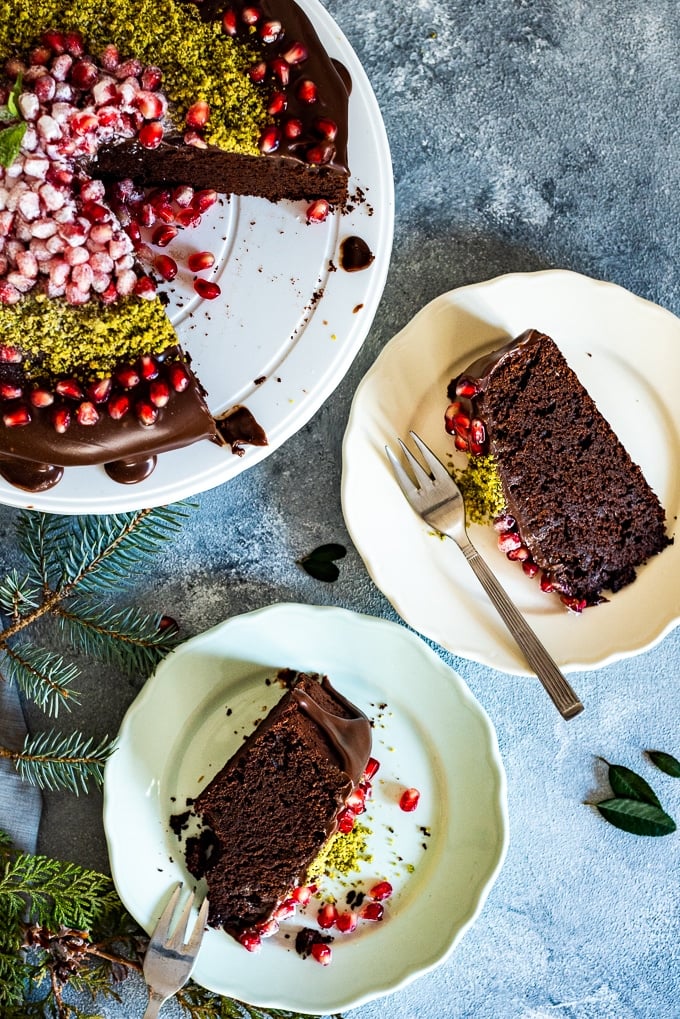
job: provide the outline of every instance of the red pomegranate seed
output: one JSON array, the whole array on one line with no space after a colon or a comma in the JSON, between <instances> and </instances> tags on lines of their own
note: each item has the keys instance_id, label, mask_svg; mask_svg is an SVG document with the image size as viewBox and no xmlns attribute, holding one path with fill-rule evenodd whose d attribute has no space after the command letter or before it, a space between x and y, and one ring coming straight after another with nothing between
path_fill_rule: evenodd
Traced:
<instances>
[{"instance_id":1,"label":"red pomegranate seed","mask_svg":"<svg viewBox=\"0 0 680 1019\"><path fill-rule=\"evenodd\" d=\"M84 60L78 60L71 69L70 79L72 84L81 89L88 90L97 82L99 75L99 71L95 64L86 59Z\"/></svg>"},{"instance_id":2,"label":"red pomegranate seed","mask_svg":"<svg viewBox=\"0 0 680 1019\"><path fill-rule=\"evenodd\" d=\"M412 787L405 790L402 794L399 801L400 809L406 812L411 812L415 810L418 805L420 797L420 791L416 788Z\"/></svg>"},{"instance_id":3,"label":"red pomegranate seed","mask_svg":"<svg viewBox=\"0 0 680 1019\"><path fill-rule=\"evenodd\" d=\"M530 577L534 577L538 573L539 569L538 565L530 558L522 563L522 568L526 575Z\"/></svg>"},{"instance_id":4,"label":"red pomegranate seed","mask_svg":"<svg viewBox=\"0 0 680 1019\"><path fill-rule=\"evenodd\" d=\"M54 401L54 396L50 391L38 388L33 390L29 395L29 399L32 405L37 408L44 408L52 405Z\"/></svg>"},{"instance_id":5,"label":"red pomegranate seed","mask_svg":"<svg viewBox=\"0 0 680 1019\"><path fill-rule=\"evenodd\" d=\"M290 65L296 65L305 61L308 57L308 51L305 45L299 42L294 42L283 54L283 59Z\"/></svg>"},{"instance_id":6,"label":"red pomegranate seed","mask_svg":"<svg viewBox=\"0 0 680 1019\"><path fill-rule=\"evenodd\" d=\"M3 345L4 346L0 346L0 362L9 363L20 363L24 357L17 348Z\"/></svg>"},{"instance_id":7,"label":"red pomegranate seed","mask_svg":"<svg viewBox=\"0 0 680 1019\"><path fill-rule=\"evenodd\" d=\"M290 79L290 65L282 58L278 57L272 59L269 63L269 69L282 87L287 87Z\"/></svg>"},{"instance_id":8,"label":"red pomegranate seed","mask_svg":"<svg viewBox=\"0 0 680 1019\"><path fill-rule=\"evenodd\" d=\"M283 124L283 133L289 140L293 140L297 138L302 134L303 128L302 121L297 118L290 118Z\"/></svg>"},{"instance_id":9,"label":"red pomegranate seed","mask_svg":"<svg viewBox=\"0 0 680 1019\"><path fill-rule=\"evenodd\" d=\"M258 30L258 34L261 40L266 44L274 43L278 38L282 30L281 22L277 20L267 20L261 24Z\"/></svg>"},{"instance_id":10,"label":"red pomegranate seed","mask_svg":"<svg viewBox=\"0 0 680 1019\"><path fill-rule=\"evenodd\" d=\"M384 908L381 902L375 901L367 901L361 907L359 913L361 919L372 921L381 921L384 916Z\"/></svg>"},{"instance_id":11,"label":"red pomegranate seed","mask_svg":"<svg viewBox=\"0 0 680 1019\"><path fill-rule=\"evenodd\" d=\"M99 126L98 116L85 112L74 114L70 121L70 127L72 132L78 135L82 136L93 133Z\"/></svg>"},{"instance_id":12,"label":"red pomegranate seed","mask_svg":"<svg viewBox=\"0 0 680 1019\"><path fill-rule=\"evenodd\" d=\"M293 898L289 898L281 902L274 912L274 918L279 922L289 918L295 914L297 909L297 903Z\"/></svg>"},{"instance_id":13,"label":"red pomegranate seed","mask_svg":"<svg viewBox=\"0 0 680 1019\"><path fill-rule=\"evenodd\" d=\"M152 243L158 246L163 247L167 246L178 234L178 229L170 224L164 223L156 228L151 237Z\"/></svg>"},{"instance_id":14,"label":"red pomegranate seed","mask_svg":"<svg viewBox=\"0 0 680 1019\"><path fill-rule=\"evenodd\" d=\"M261 947L261 939L258 933L252 930L242 932L238 935L238 939L242 946L252 953L259 951Z\"/></svg>"},{"instance_id":15,"label":"red pomegranate seed","mask_svg":"<svg viewBox=\"0 0 680 1019\"><path fill-rule=\"evenodd\" d=\"M348 808L344 808L338 815L337 822L339 832L348 833L353 830L356 818L356 814Z\"/></svg>"},{"instance_id":16,"label":"red pomegranate seed","mask_svg":"<svg viewBox=\"0 0 680 1019\"><path fill-rule=\"evenodd\" d=\"M333 926L337 918L338 912L336 907L333 903L327 902L320 909L318 913L317 922L322 929L328 929Z\"/></svg>"},{"instance_id":17,"label":"red pomegranate seed","mask_svg":"<svg viewBox=\"0 0 680 1019\"><path fill-rule=\"evenodd\" d=\"M296 95L300 101L308 104L312 104L316 102L318 97L318 92L316 84L311 79L304 79L298 83L296 90Z\"/></svg>"},{"instance_id":18,"label":"red pomegranate seed","mask_svg":"<svg viewBox=\"0 0 680 1019\"><path fill-rule=\"evenodd\" d=\"M185 228L194 228L201 224L201 214L192 205L188 208L181 209L174 219L176 223Z\"/></svg>"},{"instance_id":19,"label":"red pomegranate seed","mask_svg":"<svg viewBox=\"0 0 680 1019\"><path fill-rule=\"evenodd\" d=\"M251 6L247 7L244 7L241 13L241 18L244 23L248 25L255 25L260 20L262 12L256 6Z\"/></svg>"},{"instance_id":20,"label":"red pomegranate seed","mask_svg":"<svg viewBox=\"0 0 680 1019\"><path fill-rule=\"evenodd\" d=\"M471 398L475 396L479 393L479 388L477 383L467 378L461 378L456 385L456 395Z\"/></svg>"},{"instance_id":21,"label":"red pomegranate seed","mask_svg":"<svg viewBox=\"0 0 680 1019\"><path fill-rule=\"evenodd\" d=\"M380 762L376 759L370 756L364 772L364 779L368 780L372 780L375 775L380 767Z\"/></svg>"},{"instance_id":22,"label":"red pomegranate seed","mask_svg":"<svg viewBox=\"0 0 680 1019\"><path fill-rule=\"evenodd\" d=\"M61 54L65 52L66 46L66 41L63 33L55 30L47 30L41 34L41 40L45 45L50 47L55 54Z\"/></svg>"},{"instance_id":23,"label":"red pomegranate seed","mask_svg":"<svg viewBox=\"0 0 680 1019\"><path fill-rule=\"evenodd\" d=\"M540 590L546 593L551 593L556 590L556 586L551 578L547 574L543 573L540 582Z\"/></svg>"},{"instance_id":24,"label":"red pomegranate seed","mask_svg":"<svg viewBox=\"0 0 680 1019\"><path fill-rule=\"evenodd\" d=\"M140 81L143 89L149 91L155 91L160 87L162 80L162 72L160 68L152 65L150 65L143 69Z\"/></svg>"},{"instance_id":25,"label":"red pomegranate seed","mask_svg":"<svg viewBox=\"0 0 680 1019\"><path fill-rule=\"evenodd\" d=\"M136 95L133 101L135 108L138 109L144 119L149 121L161 119L164 109L163 103L160 97L154 93L147 90L140 90Z\"/></svg>"},{"instance_id":26,"label":"red pomegranate seed","mask_svg":"<svg viewBox=\"0 0 680 1019\"><path fill-rule=\"evenodd\" d=\"M497 542L499 550L505 553L518 549L523 544L517 531L511 531L503 534L499 535Z\"/></svg>"},{"instance_id":27,"label":"red pomegranate seed","mask_svg":"<svg viewBox=\"0 0 680 1019\"><path fill-rule=\"evenodd\" d=\"M330 209L329 203L324 199L318 199L308 206L306 216L308 223L322 223L327 219Z\"/></svg>"},{"instance_id":28,"label":"red pomegranate seed","mask_svg":"<svg viewBox=\"0 0 680 1019\"><path fill-rule=\"evenodd\" d=\"M355 930L358 924L358 918L356 913L350 911L348 912L339 913L336 922L336 926L338 930L344 933L349 933Z\"/></svg>"},{"instance_id":29,"label":"red pomegranate seed","mask_svg":"<svg viewBox=\"0 0 680 1019\"><path fill-rule=\"evenodd\" d=\"M236 15L233 9L229 8L224 13L222 19L222 26L225 33L231 36L235 36L237 33L237 20Z\"/></svg>"},{"instance_id":30,"label":"red pomegranate seed","mask_svg":"<svg viewBox=\"0 0 680 1019\"><path fill-rule=\"evenodd\" d=\"M123 228L135 247L141 243L141 232L139 224L133 220Z\"/></svg>"},{"instance_id":31,"label":"red pomegranate seed","mask_svg":"<svg viewBox=\"0 0 680 1019\"><path fill-rule=\"evenodd\" d=\"M112 378L104 378L90 383L87 388L87 394L91 401L95 403L105 403L110 395L112 387Z\"/></svg>"},{"instance_id":32,"label":"red pomegranate seed","mask_svg":"<svg viewBox=\"0 0 680 1019\"><path fill-rule=\"evenodd\" d=\"M470 433L471 441L481 446L483 446L486 440L486 431L484 423L479 418L473 418L470 424Z\"/></svg>"},{"instance_id":33,"label":"red pomegranate seed","mask_svg":"<svg viewBox=\"0 0 680 1019\"><path fill-rule=\"evenodd\" d=\"M278 127L274 126L269 126L262 131L259 140L259 145L260 151L266 154L273 153L279 148L281 137L281 133Z\"/></svg>"},{"instance_id":34,"label":"red pomegranate seed","mask_svg":"<svg viewBox=\"0 0 680 1019\"><path fill-rule=\"evenodd\" d=\"M374 900L384 900L388 898L392 895L393 889L389 881L385 880L379 882L370 889L368 893L369 897Z\"/></svg>"},{"instance_id":35,"label":"red pomegranate seed","mask_svg":"<svg viewBox=\"0 0 680 1019\"><path fill-rule=\"evenodd\" d=\"M170 364L167 369L168 378L173 389L177 392L182 392L186 390L190 382L190 377L187 368L181 362L175 361Z\"/></svg>"},{"instance_id":36,"label":"red pomegranate seed","mask_svg":"<svg viewBox=\"0 0 680 1019\"><path fill-rule=\"evenodd\" d=\"M105 206L98 202L90 200L83 203L82 208L82 215L92 223L103 223L110 219L110 212Z\"/></svg>"},{"instance_id":37,"label":"red pomegranate seed","mask_svg":"<svg viewBox=\"0 0 680 1019\"><path fill-rule=\"evenodd\" d=\"M144 147L150 149L156 149L160 144L163 137L163 127L159 121L151 121L143 125L138 134L138 142Z\"/></svg>"},{"instance_id":38,"label":"red pomegranate seed","mask_svg":"<svg viewBox=\"0 0 680 1019\"><path fill-rule=\"evenodd\" d=\"M317 962L324 966L330 964L332 957L332 951L329 945L324 943L315 942L311 948L311 955Z\"/></svg>"},{"instance_id":39,"label":"red pomegranate seed","mask_svg":"<svg viewBox=\"0 0 680 1019\"><path fill-rule=\"evenodd\" d=\"M216 190L212 189L204 189L196 192L192 203L192 207L201 214L205 212L217 202L218 198L218 194Z\"/></svg>"},{"instance_id":40,"label":"red pomegranate seed","mask_svg":"<svg viewBox=\"0 0 680 1019\"><path fill-rule=\"evenodd\" d=\"M211 252L205 251L191 253L188 258L187 263L189 269L193 272L199 272L211 268L215 262L215 257Z\"/></svg>"},{"instance_id":41,"label":"red pomegranate seed","mask_svg":"<svg viewBox=\"0 0 680 1019\"><path fill-rule=\"evenodd\" d=\"M54 408L51 413L51 421L54 428L59 434L64 434L68 429L71 423L71 413L68 408L63 406Z\"/></svg>"},{"instance_id":42,"label":"red pomegranate seed","mask_svg":"<svg viewBox=\"0 0 680 1019\"><path fill-rule=\"evenodd\" d=\"M454 438L454 442L456 449L466 452L469 451L469 444L468 439L461 435L456 434Z\"/></svg>"},{"instance_id":43,"label":"red pomegranate seed","mask_svg":"<svg viewBox=\"0 0 680 1019\"><path fill-rule=\"evenodd\" d=\"M176 203L181 208L186 208L190 206L194 196L194 190L191 186L185 185L179 185L173 192L172 197Z\"/></svg>"},{"instance_id":44,"label":"red pomegranate seed","mask_svg":"<svg viewBox=\"0 0 680 1019\"><path fill-rule=\"evenodd\" d=\"M221 292L221 288L214 282L200 278L195 280L193 285L196 292L201 298L208 300L213 300L220 296Z\"/></svg>"},{"instance_id":45,"label":"red pomegranate seed","mask_svg":"<svg viewBox=\"0 0 680 1019\"><path fill-rule=\"evenodd\" d=\"M270 919L256 925L256 930L260 937L264 938L272 936L278 932L280 927L278 920L274 917L271 917Z\"/></svg>"},{"instance_id":46,"label":"red pomegranate seed","mask_svg":"<svg viewBox=\"0 0 680 1019\"><path fill-rule=\"evenodd\" d=\"M365 792L360 787L356 787L349 795L346 800L346 807L355 814L359 814L365 812Z\"/></svg>"},{"instance_id":47,"label":"red pomegranate seed","mask_svg":"<svg viewBox=\"0 0 680 1019\"><path fill-rule=\"evenodd\" d=\"M141 355L140 361L141 373L142 378L148 381L152 380L158 377L159 371L157 360L150 354Z\"/></svg>"},{"instance_id":48,"label":"red pomegranate seed","mask_svg":"<svg viewBox=\"0 0 680 1019\"><path fill-rule=\"evenodd\" d=\"M65 49L75 58L81 57L85 51L84 41L80 32L74 31L65 33Z\"/></svg>"},{"instance_id":49,"label":"red pomegranate seed","mask_svg":"<svg viewBox=\"0 0 680 1019\"><path fill-rule=\"evenodd\" d=\"M116 375L117 381L126 389L132 388L138 385L140 381L140 375L133 367L126 367L119 370Z\"/></svg>"},{"instance_id":50,"label":"red pomegranate seed","mask_svg":"<svg viewBox=\"0 0 680 1019\"><path fill-rule=\"evenodd\" d=\"M175 260L167 255L162 254L155 257L154 262L154 267L167 282L171 281L176 277L178 270L178 266Z\"/></svg>"},{"instance_id":51,"label":"red pomegranate seed","mask_svg":"<svg viewBox=\"0 0 680 1019\"><path fill-rule=\"evenodd\" d=\"M142 275L137 280L132 291L136 296L149 300L154 298L156 294L156 284L154 280L147 275Z\"/></svg>"},{"instance_id":52,"label":"red pomegranate seed","mask_svg":"<svg viewBox=\"0 0 680 1019\"><path fill-rule=\"evenodd\" d=\"M185 118L187 126L195 128L201 128L206 125L210 117L210 106L205 100L199 100L189 107Z\"/></svg>"},{"instance_id":53,"label":"red pomegranate seed","mask_svg":"<svg viewBox=\"0 0 680 1019\"><path fill-rule=\"evenodd\" d=\"M112 281L109 285L99 296L102 303L106 305L112 304L116 302L118 298L118 292L115 283Z\"/></svg>"},{"instance_id":54,"label":"red pomegranate seed","mask_svg":"<svg viewBox=\"0 0 680 1019\"><path fill-rule=\"evenodd\" d=\"M507 557L510 561L516 561L523 562L529 559L530 555L529 551L524 544L520 544L517 548L511 549L506 553Z\"/></svg>"},{"instance_id":55,"label":"red pomegranate seed","mask_svg":"<svg viewBox=\"0 0 680 1019\"><path fill-rule=\"evenodd\" d=\"M585 609L587 604L586 599L582 599L572 596L561 595L560 599L565 606L571 611L577 614L579 614Z\"/></svg>"},{"instance_id":56,"label":"red pomegranate seed","mask_svg":"<svg viewBox=\"0 0 680 1019\"><path fill-rule=\"evenodd\" d=\"M275 116L285 111L287 107L287 97L285 93L280 91L275 91L271 94L267 110L270 116Z\"/></svg>"},{"instance_id":57,"label":"red pomegranate seed","mask_svg":"<svg viewBox=\"0 0 680 1019\"><path fill-rule=\"evenodd\" d=\"M493 520L493 526L496 531L500 533L504 533L516 529L516 520L511 514L502 514Z\"/></svg>"},{"instance_id":58,"label":"red pomegranate seed","mask_svg":"<svg viewBox=\"0 0 680 1019\"><path fill-rule=\"evenodd\" d=\"M29 408L22 404L3 414L3 421L6 427L18 427L26 425L30 423L31 419Z\"/></svg>"},{"instance_id":59,"label":"red pomegranate seed","mask_svg":"<svg viewBox=\"0 0 680 1019\"><path fill-rule=\"evenodd\" d=\"M110 399L108 405L108 412L110 417L114 420L119 420L128 412L130 404L129 397L125 393L114 396Z\"/></svg>"},{"instance_id":60,"label":"red pomegranate seed","mask_svg":"<svg viewBox=\"0 0 680 1019\"><path fill-rule=\"evenodd\" d=\"M338 130L338 126L336 122L329 118L322 118L320 117L315 119L314 124L314 129L321 137L331 141L335 139Z\"/></svg>"},{"instance_id":61,"label":"red pomegranate seed","mask_svg":"<svg viewBox=\"0 0 680 1019\"><path fill-rule=\"evenodd\" d=\"M292 899L299 905L304 906L308 904L311 899L313 892L312 887L307 885L304 885L294 888L291 894Z\"/></svg>"},{"instance_id":62,"label":"red pomegranate seed","mask_svg":"<svg viewBox=\"0 0 680 1019\"><path fill-rule=\"evenodd\" d=\"M158 417L158 409L148 402L141 400L135 406L135 410L137 418L141 424L148 427L154 425Z\"/></svg>"},{"instance_id":63,"label":"red pomegranate seed","mask_svg":"<svg viewBox=\"0 0 680 1019\"><path fill-rule=\"evenodd\" d=\"M100 56L100 62L103 68L109 71L115 71L120 63L120 57L119 52L116 46L112 44L108 44L103 50Z\"/></svg>"},{"instance_id":64,"label":"red pomegranate seed","mask_svg":"<svg viewBox=\"0 0 680 1019\"><path fill-rule=\"evenodd\" d=\"M82 389L75 379L63 379L56 382L55 389L59 395L73 399L79 400L83 398L84 394Z\"/></svg>"},{"instance_id":65,"label":"red pomegranate seed","mask_svg":"<svg viewBox=\"0 0 680 1019\"><path fill-rule=\"evenodd\" d=\"M23 392L21 387L8 382L0 383L0 398L8 400L21 398Z\"/></svg>"},{"instance_id":66,"label":"red pomegranate seed","mask_svg":"<svg viewBox=\"0 0 680 1019\"><path fill-rule=\"evenodd\" d=\"M99 419L99 415L93 403L88 401L83 401L78 407L76 411L76 416L78 423L84 426L91 426L96 424Z\"/></svg>"}]
</instances>

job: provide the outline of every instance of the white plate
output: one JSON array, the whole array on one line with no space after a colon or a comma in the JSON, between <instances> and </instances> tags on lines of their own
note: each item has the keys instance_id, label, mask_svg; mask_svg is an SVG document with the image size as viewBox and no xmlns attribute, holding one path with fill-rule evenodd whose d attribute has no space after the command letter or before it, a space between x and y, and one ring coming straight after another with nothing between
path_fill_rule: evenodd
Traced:
<instances>
[{"instance_id":1,"label":"white plate","mask_svg":"<svg viewBox=\"0 0 680 1019\"><path fill-rule=\"evenodd\" d=\"M353 934L337 934L329 967L298 957L290 939L278 935L265 941L259 954L249 954L223 931L207 931L192 979L216 992L262 1006L320 1014L347 1009L395 989L442 961L478 915L504 858L508 838L505 776L491 722L461 680L417 637L401 626L335 608L280 604L236 617L183 645L160 665L124 718L118 749L106 766L104 820L114 881L127 910L149 932L177 879L194 884L184 865L183 846L170 829L169 819L203 788L265 711L282 695L279 687L264 684L281 666L326 673L339 690L375 720L373 753L381 762L368 812L362 817L372 830L370 847L375 859L361 871L367 885L385 877L395 886L382 923L363 922ZM406 814L398 808L399 791L412 785L422 792L416 812ZM285 923L290 933L311 922L299 916Z\"/></svg>"},{"instance_id":2,"label":"white plate","mask_svg":"<svg viewBox=\"0 0 680 1019\"><path fill-rule=\"evenodd\" d=\"M221 484L267 457L307 422L341 381L368 333L384 287L392 244L394 200L390 153L381 114L365 72L346 38L318 0L298 0L330 55L345 64L352 78L349 112L350 197L362 189L366 199L353 201L346 214L332 214L323 224L307 225L305 202L271 204L261 199L233 197L223 200L179 246L166 249L180 264L180 272L169 289L169 316L206 390L211 412L217 416L237 404L245 404L268 435L267 447L246 447L243 458L206 441L160 456L155 471L146 481L129 487L112 482L102 467L67 468L60 483L49 492L28 494L0 480L0 503L59 513L115 513L170 503ZM213 251L218 259L211 278L219 281L222 296L210 302L196 296L185 262L187 252L205 249ZM343 239L355 235L365 240L376 259L366 270L347 272L339 269L339 249Z\"/></svg>"},{"instance_id":3,"label":"white plate","mask_svg":"<svg viewBox=\"0 0 680 1019\"><path fill-rule=\"evenodd\" d=\"M349 532L374 581L406 622L454 653L511 673L527 673L528 668L455 544L438 538L409 507L394 479L383 449L413 429L446 461L465 466L465 456L452 454L453 444L443 425L448 381L480 355L532 326L551 335L643 472L665 508L670 531L675 529L680 507L680 398L680 322L675 316L617 286L565 271L556 270L507 276L456 290L434 300L388 343L357 389L344 439L342 491L343 510ZM639 570L636 582L611 597L609 602L576 615L567 611L556 597L546 595L497 550L492 528L472 525L469 535L558 663L566 670L593 668L639 652L660 640L680 619L680 540Z\"/></svg>"}]
</instances>

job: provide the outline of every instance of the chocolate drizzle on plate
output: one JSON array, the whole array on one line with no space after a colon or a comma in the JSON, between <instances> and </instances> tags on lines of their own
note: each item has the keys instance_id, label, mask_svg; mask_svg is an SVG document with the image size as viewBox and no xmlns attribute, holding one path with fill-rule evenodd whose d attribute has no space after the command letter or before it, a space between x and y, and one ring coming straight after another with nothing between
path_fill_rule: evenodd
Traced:
<instances>
[{"instance_id":1,"label":"chocolate drizzle on plate","mask_svg":"<svg viewBox=\"0 0 680 1019\"><path fill-rule=\"evenodd\" d=\"M260 426L251 412L244 406L238 405L219 418L214 419L218 434L225 444L230 445L233 453L239 456L244 456L243 444L262 446L268 445L268 440L264 429Z\"/></svg>"},{"instance_id":2,"label":"chocolate drizzle on plate","mask_svg":"<svg viewBox=\"0 0 680 1019\"><path fill-rule=\"evenodd\" d=\"M357 236L350 236L343 240L340 247L340 264L342 269L348 272L361 271L371 265L375 257L365 241L361 238Z\"/></svg>"}]
</instances>

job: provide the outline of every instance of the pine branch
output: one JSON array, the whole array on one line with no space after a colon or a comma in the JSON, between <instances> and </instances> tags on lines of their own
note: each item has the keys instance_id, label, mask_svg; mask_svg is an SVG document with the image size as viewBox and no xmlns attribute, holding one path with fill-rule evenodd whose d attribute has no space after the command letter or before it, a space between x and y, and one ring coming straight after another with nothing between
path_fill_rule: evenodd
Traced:
<instances>
[{"instance_id":1,"label":"pine branch","mask_svg":"<svg viewBox=\"0 0 680 1019\"><path fill-rule=\"evenodd\" d=\"M13 569L0 584L0 609L10 616L15 622L28 611L38 606L41 592L30 577L20 577L17 570Z\"/></svg>"},{"instance_id":2,"label":"pine branch","mask_svg":"<svg viewBox=\"0 0 680 1019\"><path fill-rule=\"evenodd\" d=\"M81 733L75 732L68 736L48 732L26 737L23 750L14 752L0 746L0 756L12 759L18 773L22 779L42 789L70 791L78 795L80 791L88 792L88 784L91 780L97 786L102 786L104 765L115 749L116 743L105 738L95 746L92 738L86 739Z\"/></svg>"},{"instance_id":3,"label":"pine branch","mask_svg":"<svg viewBox=\"0 0 680 1019\"><path fill-rule=\"evenodd\" d=\"M46 590L60 588L63 578L63 566L60 553L68 544L70 536L70 518L66 517L33 512L23 510L20 515L17 526L17 532L20 548L28 560L32 578L37 586Z\"/></svg>"},{"instance_id":4,"label":"pine branch","mask_svg":"<svg viewBox=\"0 0 680 1019\"><path fill-rule=\"evenodd\" d=\"M4 672L8 681L15 682L21 691L51 717L57 717L60 706L70 709L70 703L78 704L78 695L71 688L71 682L80 674L77 665L65 662L63 656L49 650L36 647L22 639L11 646L0 647Z\"/></svg>"},{"instance_id":5,"label":"pine branch","mask_svg":"<svg viewBox=\"0 0 680 1019\"><path fill-rule=\"evenodd\" d=\"M62 629L69 640L82 651L99 659L107 664L115 665L132 675L146 675L177 643L177 628L163 626L161 613L147 614L135 608L117 610L77 597L69 600L67 607L62 605L56 611Z\"/></svg>"}]
</instances>

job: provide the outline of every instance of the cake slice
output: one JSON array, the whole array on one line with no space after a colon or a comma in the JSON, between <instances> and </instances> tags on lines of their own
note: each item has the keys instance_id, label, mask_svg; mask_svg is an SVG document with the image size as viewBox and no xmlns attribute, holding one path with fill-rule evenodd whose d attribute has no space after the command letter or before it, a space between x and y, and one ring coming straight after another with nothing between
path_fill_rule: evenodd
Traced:
<instances>
[{"instance_id":1,"label":"cake slice","mask_svg":"<svg viewBox=\"0 0 680 1019\"><path fill-rule=\"evenodd\" d=\"M362 779L371 751L371 725L366 716L333 688L328 678L285 670L278 675L289 689L193 803L193 810L206 827L199 837L187 840L187 863L193 875L207 879L210 904L209 925L223 928L252 951L276 911L304 881L310 866L336 830L347 799Z\"/></svg>"},{"instance_id":2,"label":"cake slice","mask_svg":"<svg viewBox=\"0 0 680 1019\"><path fill-rule=\"evenodd\" d=\"M445 428L454 435L456 447L475 457L488 455L501 484L506 508L496 519L500 547L530 574L540 571L542 589L558 592L569 608L578 610L603 600L603 590L616 591L635 580L635 569L669 545L663 508L638 467L631 458L551 338L533 328L471 365L449 383Z\"/></svg>"}]
</instances>

